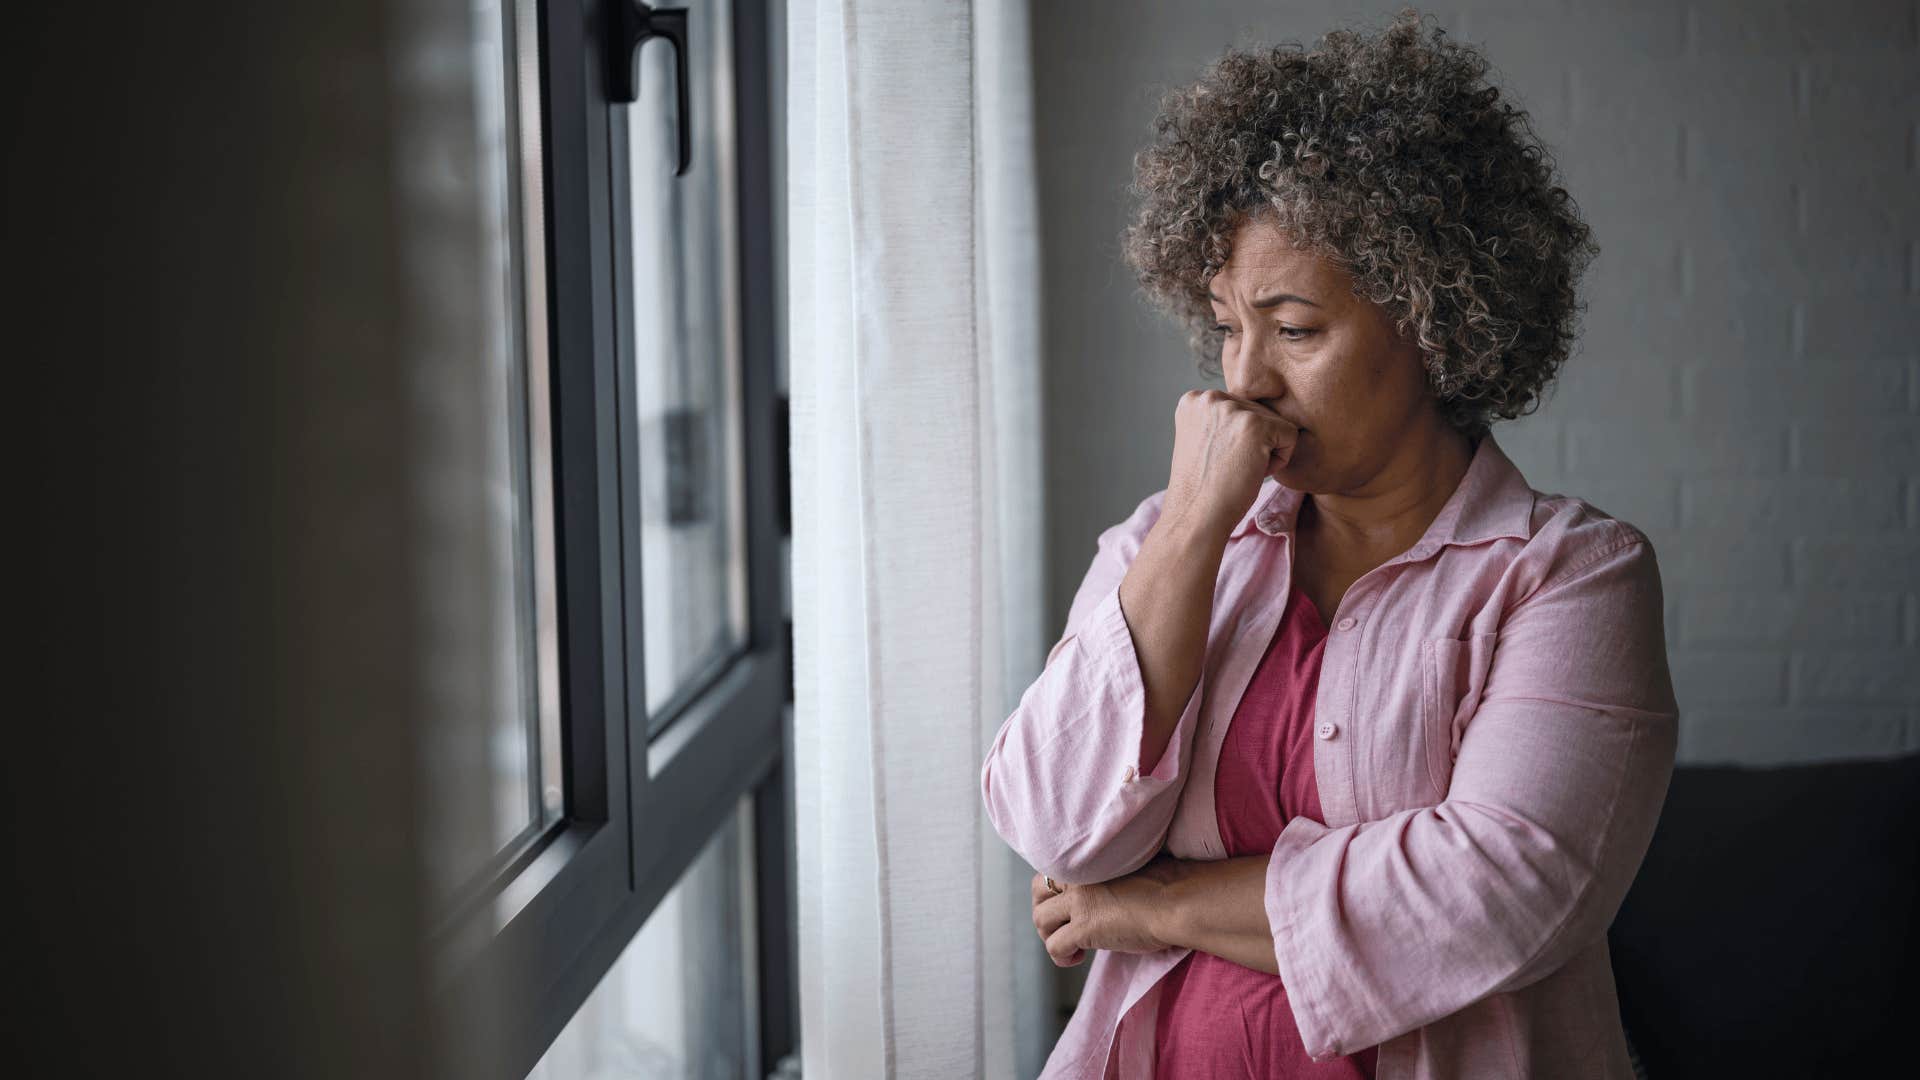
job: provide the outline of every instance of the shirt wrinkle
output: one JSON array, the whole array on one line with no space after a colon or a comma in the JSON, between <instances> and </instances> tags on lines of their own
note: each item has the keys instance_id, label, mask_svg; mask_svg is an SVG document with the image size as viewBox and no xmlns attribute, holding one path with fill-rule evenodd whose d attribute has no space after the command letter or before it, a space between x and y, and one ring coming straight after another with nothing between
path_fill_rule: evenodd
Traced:
<instances>
[{"instance_id":1,"label":"shirt wrinkle","mask_svg":"<svg viewBox=\"0 0 1920 1080\"><path fill-rule=\"evenodd\" d=\"M1531 595L1535 596L1546 593L1562 586L1608 557L1618 552L1637 545L1646 545L1650 547L1650 542L1641 537L1629 535L1617 543L1594 552L1587 558L1561 573L1552 580L1544 584Z\"/></svg>"}]
</instances>

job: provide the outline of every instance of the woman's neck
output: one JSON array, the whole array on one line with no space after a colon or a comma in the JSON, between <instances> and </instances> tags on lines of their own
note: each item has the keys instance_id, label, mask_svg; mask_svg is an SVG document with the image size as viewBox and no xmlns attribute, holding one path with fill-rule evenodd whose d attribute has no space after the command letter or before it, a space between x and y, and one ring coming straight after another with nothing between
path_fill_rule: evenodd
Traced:
<instances>
[{"instance_id":1,"label":"woman's neck","mask_svg":"<svg viewBox=\"0 0 1920 1080\"><path fill-rule=\"evenodd\" d=\"M1306 495L1296 527L1303 536L1311 537L1322 551L1342 551L1360 562L1379 554L1373 566L1408 549L1421 538L1461 482L1478 446L1464 434L1450 428L1432 438L1405 445L1365 489L1350 492Z\"/></svg>"}]
</instances>

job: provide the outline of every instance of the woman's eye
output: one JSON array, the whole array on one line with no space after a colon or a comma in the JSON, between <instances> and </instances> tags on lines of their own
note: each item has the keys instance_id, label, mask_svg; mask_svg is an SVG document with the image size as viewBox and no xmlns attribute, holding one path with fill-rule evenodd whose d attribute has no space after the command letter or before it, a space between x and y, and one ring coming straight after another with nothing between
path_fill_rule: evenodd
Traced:
<instances>
[{"instance_id":1,"label":"woman's eye","mask_svg":"<svg viewBox=\"0 0 1920 1080\"><path fill-rule=\"evenodd\" d=\"M1311 329L1281 326L1277 329L1283 340L1298 341L1312 335L1315 331ZM1224 324L1215 324L1211 329L1225 336L1232 336L1234 330Z\"/></svg>"}]
</instances>

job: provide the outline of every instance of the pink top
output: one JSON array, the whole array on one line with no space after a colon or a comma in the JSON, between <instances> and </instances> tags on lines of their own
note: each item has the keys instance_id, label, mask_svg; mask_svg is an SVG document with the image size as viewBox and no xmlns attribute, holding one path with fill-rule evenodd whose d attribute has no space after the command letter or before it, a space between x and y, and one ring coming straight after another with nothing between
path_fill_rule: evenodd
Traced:
<instances>
[{"instance_id":1,"label":"pink top","mask_svg":"<svg viewBox=\"0 0 1920 1080\"><path fill-rule=\"evenodd\" d=\"M1292 816L1271 848L1265 902L1281 979L1306 1053L1323 1062L1378 1044L1378 1080L1511 1076L1631 1077L1604 935L1646 852L1673 767L1678 713L1666 660L1661 581L1652 546L1643 533L1575 497L1534 492L1489 434L1481 438L1465 477L1415 546L1355 580L1332 618L1315 695L1314 768L1323 817ZM1189 860L1226 857L1214 796L1224 736L1290 595L1292 533L1303 495L1269 478L1227 541L1216 586L1203 671L1160 761L1145 775L1136 770L1145 694L1117 587L1161 508L1160 491L1105 533L1045 667L997 733L982 768L983 801L997 832L1034 868L1069 883L1108 880L1135 871L1162 850ZM1042 1077L1151 1079L1156 1016L1166 977L1188 950L1136 954L1095 951L1083 996Z\"/></svg>"},{"instance_id":2,"label":"pink top","mask_svg":"<svg viewBox=\"0 0 1920 1080\"><path fill-rule=\"evenodd\" d=\"M1279 627L1239 703L1223 741L1216 775L1215 806L1228 857L1270 853L1287 820L1298 815L1318 820L1321 812L1313 771L1313 703L1327 630L1311 600L1297 587L1292 590ZM1164 979L1154 1041L1157 1080L1184 1080L1191 1077L1255 1080L1372 1080L1378 1048L1369 1047L1321 1064L1306 1053L1280 978L1204 952L1190 952Z\"/></svg>"}]
</instances>

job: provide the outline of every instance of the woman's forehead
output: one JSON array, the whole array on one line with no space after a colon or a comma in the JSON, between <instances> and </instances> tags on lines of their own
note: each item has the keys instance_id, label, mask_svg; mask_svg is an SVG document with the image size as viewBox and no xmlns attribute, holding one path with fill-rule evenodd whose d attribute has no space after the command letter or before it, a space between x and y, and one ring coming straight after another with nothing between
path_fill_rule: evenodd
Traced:
<instances>
[{"instance_id":1,"label":"woman's forehead","mask_svg":"<svg viewBox=\"0 0 1920 1080\"><path fill-rule=\"evenodd\" d=\"M1225 290L1254 292L1279 289L1315 298L1337 282L1340 270L1318 253L1295 246L1283 232L1271 226L1248 224L1237 231L1232 241L1228 259L1209 283L1209 291L1224 297Z\"/></svg>"}]
</instances>

